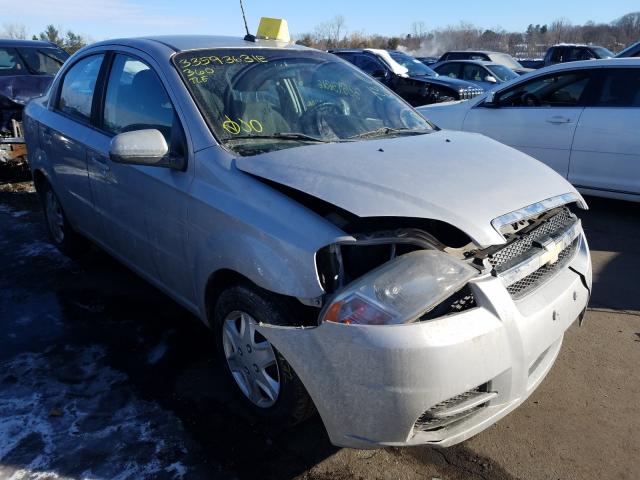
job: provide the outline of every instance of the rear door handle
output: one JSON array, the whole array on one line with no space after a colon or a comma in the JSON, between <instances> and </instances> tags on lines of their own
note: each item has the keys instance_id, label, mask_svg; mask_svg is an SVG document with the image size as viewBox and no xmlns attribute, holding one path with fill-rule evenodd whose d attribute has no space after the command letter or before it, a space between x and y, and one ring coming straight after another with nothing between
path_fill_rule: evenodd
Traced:
<instances>
[{"instance_id":1,"label":"rear door handle","mask_svg":"<svg viewBox=\"0 0 640 480\"><path fill-rule=\"evenodd\" d=\"M559 115L555 115L550 117L545 120L549 123L556 124L563 124L570 123L571 119L568 117L563 116Z\"/></svg>"},{"instance_id":2,"label":"rear door handle","mask_svg":"<svg viewBox=\"0 0 640 480\"><path fill-rule=\"evenodd\" d=\"M47 127L41 127L42 129L42 140L45 145L51 145L52 143L52 135L50 129Z\"/></svg>"}]
</instances>

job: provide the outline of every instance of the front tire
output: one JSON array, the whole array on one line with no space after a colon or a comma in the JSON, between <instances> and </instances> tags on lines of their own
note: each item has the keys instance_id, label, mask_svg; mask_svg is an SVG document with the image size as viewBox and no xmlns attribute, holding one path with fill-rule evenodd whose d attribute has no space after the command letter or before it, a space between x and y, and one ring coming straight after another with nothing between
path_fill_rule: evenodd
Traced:
<instances>
[{"instance_id":1,"label":"front tire","mask_svg":"<svg viewBox=\"0 0 640 480\"><path fill-rule=\"evenodd\" d=\"M40 197L42 202L48 235L52 243L64 254L71 258L75 258L87 251L89 245L88 240L75 232L69 223L61 204L55 192L47 181L43 181L40 193Z\"/></svg>"},{"instance_id":2,"label":"front tire","mask_svg":"<svg viewBox=\"0 0 640 480\"><path fill-rule=\"evenodd\" d=\"M286 320L286 311L275 296L265 291L249 285L240 284L230 287L221 293L215 305L212 325L215 330L218 355L229 380L237 394L240 403L245 411L258 417L267 423L283 427L296 424L311 416L315 411L312 401L299 378L283 356L254 327L259 323L282 325Z\"/></svg>"}]
</instances>

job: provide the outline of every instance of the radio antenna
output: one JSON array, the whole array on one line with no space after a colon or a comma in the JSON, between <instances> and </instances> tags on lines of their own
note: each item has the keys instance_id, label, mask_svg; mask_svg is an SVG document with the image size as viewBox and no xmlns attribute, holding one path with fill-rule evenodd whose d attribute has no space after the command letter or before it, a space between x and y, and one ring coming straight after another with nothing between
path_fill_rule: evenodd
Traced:
<instances>
[{"instance_id":1,"label":"radio antenna","mask_svg":"<svg viewBox=\"0 0 640 480\"><path fill-rule=\"evenodd\" d=\"M250 34L246 18L243 2L242 0L239 0L243 19L245 27L246 33L244 40L247 41L255 42L255 36Z\"/></svg>"}]
</instances>

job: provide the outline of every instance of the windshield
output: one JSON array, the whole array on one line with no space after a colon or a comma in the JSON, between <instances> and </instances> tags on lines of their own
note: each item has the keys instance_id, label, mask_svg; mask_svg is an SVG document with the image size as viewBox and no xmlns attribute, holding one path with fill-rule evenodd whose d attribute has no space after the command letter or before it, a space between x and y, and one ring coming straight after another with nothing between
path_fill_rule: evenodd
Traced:
<instances>
[{"instance_id":1,"label":"windshield","mask_svg":"<svg viewBox=\"0 0 640 480\"><path fill-rule=\"evenodd\" d=\"M380 83L335 56L320 51L250 48L186 51L174 56L173 61L217 139L224 145L242 155L249 155L307 144L344 141L385 136L426 133L433 130L430 124L412 108Z\"/></svg>"},{"instance_id":2,"label":"windshield","mask_svg":"<svg viewBox=\"0 0 640 480\"><path fill-rule=\"evenodd\" d=\"M490 57L492 61L506 66L511 69L521 69L523 68L521 64L517 62L514 58L507 54L501 53L497 54L491 54Z\"/></svg>"},{"instance_id":3,"label":"windshield","mask_svg":"<svg viewBox=\"0 0 640 480\"><path fill-rule=\"evenodd\" d=\"M609 50L603 47L591 47L591 49L595 52L598 57L599 58L603 59L604 58L613 58L614 54Z\"/></svg>"},{"instance_id":4,"label":"windshield","mask_svg":"<svg viewBox=\"0 0 640 480\"><path fill-rule=\"evenodd\" d=\"M18 47L17 50L31 74L51 75L55 75L69 56L66 52L58 48L52 47Z\"/></svg>"},{"instance_id":5,"label":"windshield","mask_svg":"<svg viewBox=\"0 0 640 480\"><path fill-rule=\"evenodd\" d=\"M28 47L6 48L0 48L0 76L21 75L55 75L69 56L66 52L58 48L52 47Z\"/></svg>"},{"instance_id":6,"label":"windshield","mask_svg":"<svg viewBox=\"0 0 640 480\"><path fill-rule=\"evenodd\" d=\"M408 69L408 74L411 76L439 76L434 70L430 68L420 61L406 54L398 52L389 52L392 59L402 66Z\"/></svg>"},{"instance_id":7,"label":"windshield","mask_svg":"<svg viewBox=\"0 0 640 480\"><path fill-rule=\"evenodd\" d=\"M512 70L502 65L487 65L487 67L493 74L495 76L500 80L504 82L512 79L519 78L519 75Z\"/></svg>"}]
</instances>

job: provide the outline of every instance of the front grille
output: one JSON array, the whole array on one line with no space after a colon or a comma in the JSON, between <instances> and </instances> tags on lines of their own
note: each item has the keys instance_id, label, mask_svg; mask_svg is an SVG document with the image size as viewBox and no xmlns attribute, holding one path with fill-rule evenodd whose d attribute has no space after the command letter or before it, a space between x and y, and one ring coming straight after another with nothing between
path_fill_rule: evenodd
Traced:
<instances>
[{"instance_id":1,"label":"front grille","mask_svg":"<svg viewBox=\"0 0 640 480\"><path fill-rule=\"evenodd\" d=\"M541 285L547 280L564 267L573 256L577 249L579 240L577 238L573 243L561 251L558 256L558 260L554 263L545 265L540 268L529 275L514 283L508 286L507 289L511 296L515 299L521 298L532 290Z\"/></svg>"},{"instance_id":2,"label":"front grille","mask_svg":"<svg viewBox=\"0 0 640 480\"><path fill-rule=\"evenodd\" d=\"M529 252L535 241L547 236L564 231L575 221L575 218L568 208L563 208L556 214L541 223L538 227L531 231L520 236L517 240L513 241L503 248L495 252L489 256L489 262L498 272L507 268L500 268L515 259Z\"/></svg>"},{"instance_id":3,"label":"front grille","mask_svg":"<svg viewBox=\"0 0 640 480\"><path fill-rule=\"evenodd\" d=\"M468 89L460 90L459 95L460 93L460 99L464 100L472 98L481 94L484 93L484 90L479 88L470 88Z\"/></svg>"},{"instance_id":4,"label":"front grille","mask_svg":"<svg viewBox=\"0 0 640 480\"><path fill-rule=\"evenodd\" d=\"M495 392L488 392L488 384L484 384L480 386L450 398L433 406L422 414L414 424L414 429L422 431L435 431L452 425L472 415L483 408L487 406L489 401L498 394Z\"/></svg>"}]
</instances>

